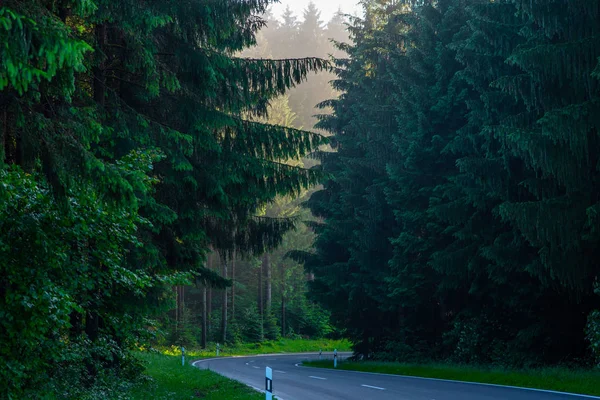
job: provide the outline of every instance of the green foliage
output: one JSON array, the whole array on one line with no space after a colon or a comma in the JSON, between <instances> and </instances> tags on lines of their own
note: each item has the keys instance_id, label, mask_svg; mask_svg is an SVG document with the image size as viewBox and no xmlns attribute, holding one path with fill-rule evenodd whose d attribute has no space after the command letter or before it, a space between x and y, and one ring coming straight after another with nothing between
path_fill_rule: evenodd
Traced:
<instances>
[{"instance_id":1,"label":"green foliage","mask_svg":"<svg viewBox=\"0 0 600 400\"><path fill-rule=\"evenodd\" d=\"M24 5L15 9L0 7L0 40L3 44L0 50L0 90L5 90L9 85L21 95L28 91L31 86L39 84L42 80L51 81L60 70L69 70L79 72L85 71L83 60L84 54L93 49L86 42L69 37L68 30L63 24L58 23L52 18L45 15L31 15L32 10Z\"/></svg>"},{"instance_id":2,"label":"green foliage","mask_svg":"<svg viewBox=\"0 0 600 400\"><path fill-rule=\"evenodd\" d=\"M277 323L277 319L274 313L272 312L265 315L263 324L264 326L264 335L267 340L278 340L281 336L281 330Z\"/></svg>"},{"instance_id":3,"label":"green foliage","mask_svg":"<svg viewBox=\"0 0 600 400\"><path fill-rule=\"evenodd\" d=\"M220 345L221 350L220 354L224 356L234 356L264 354L317 352L321 349L327 352L331 352L335 349L345 352L351 350L351 343L346 340L318 339L302 339L280 338L279 340L273 341L265 341L254 343L243 343L231 345ZM191 357L211 358L215 356L216 352L216 343L209 343L206 349L186 349L186 353ZM158 348L161 353L174 356L181 355L180 348L174 346L167 348Z\"/></svg>"},{"instance_id":4,"label":"green foliage","mask_svg":"<svg viewBox=\"0 0 600 400\"><path fill-rule=\"evenodd\" d=\"M250 343L262 342L265 338L265 334L263 320L262 316L259 313L256 305L254 305L243 309L240 317L239 318L239 323L241 327L243 342Z\"/></svg>"},{"instance_id":5,"label":"green foliage","mask_svg":"<svg viewBox=\"0 0 600 400\"><path fill-rule=\"evenodd\" d=\"M125 362L127 356L116 342L126 343L135 340L136 329L140 329L143 321L132 317L128 304L119 304L124 293L129 293L135 298L142 298L153 282L144 272L131 269L125 262L126 247L138 245L136 230L143 222L133 209L118 211L94 196L94 192L85 188L68 193L69 212L65 213L50 193L48 186L40 183L39 176L24 173L19 167L0 169L0 271L5 280L1 288L0 309L2 321L0 354L7 365L2 371L3 392L20 397L32 396L41 388L52 392L52 382L70 374L75 364L86 370L84 375L92 374L121 359ZM105 322L102 335L92 341L83 335L74 320L85 311L99 315ZM120 328L121 320L131 326L125 332ZM83 377L75 376L69 382L74 383ZM103 286L101 282L110 282L110 286ZM132 177L136 177L135 170L131 170Z\"/></svg>"},{"instance_id":6,"label":"green foliage","mask_svg":"<svg viewBox=\"0 0 600 400\"><path fill-rule=\"evenodd\" d=\"M42 392L62 398L79 398L85 389L102 388L106 381L130 379L136 372L129 351L138 343L157 335L157 325L152 318L167 311L171 303L170 286L195 283L223 288L231 283L203 266L210 248L228 257L235 251L242 255L260 254L277 246L296 221L259 217L260 211L277 196L290 196L318 183L321 171L285 164L286 159L296 159L313 152L328 141L320 135L254 120L266 114L269 102L305 80L308 75L328 68L327 62L317 58L266 60L231 56L256 43L256 33L265 23L259 18L271 1L265 0L185 3L118 1L93 2L88 0L47 2L7 0L0 9L0 270L5 281L0 285L0 355L8 366L0 371L2 390L10 398L34 398ZM194 341L197 332L183 330L174 341Z\"/></svg>"},{"instance_id":7,"label":"green foliage","mask_svg":"<svg viewBox=\"0 0 600 400\"><path fill-rule=\"evenodd\" d=\"M587 338L590 343L592 354L595 359L596 363L600 364L600 311L595 310L591 312L588 318L588 322L586 332Z\"/></svg>"},{"instance_id":8,"label":"green foliage","mask_svg":"<svg viewBox=\"0 0 600 400\"><path fill-rule=\"evenodd\" d=\"M600 310L593 310L588 317L586 329L586 337L590 344L591 352L594 358L597 365L600 366ZM595 284L595 293L600 296L600 285L597 281Z\"/></svg>"},{"instance_id":9,"label":"green foliage","mask_svg":"<svg viewBox=\"0 0 600 400\"><path fill-rule=\"evenodd\" d=\"M584 332L587 315L599 305L590 285L600 272L597 235L599 125L600 83L597 78L599 52L597 15L600 9L597 1L526 3L515 1L444 0L440 1L366 1L364 18L355 18L350 28L352 44L340 45L350 59L336 59L334 88L343 91L341 97L321 104L334 110L333 115L321 115L318 126L332 133L333 152L318 155L331 177L307 204L320 221L311 225L316 233L315 251L294 253L317 278L311 284L311 297L325 307L355 345L355 351L367 357L445 359L468 363L499 363L523 366L574 359L585 360L589 354Z\"/></svg>"},{"instance_id":10,"label":"green foliage","mask_svg":"<svg viewBox=\"0 0 600 400\"><path fill-rule=\"evenodd\" d=\"M163 400L175 398L184 398L225 399L240 399L249 400L254 399L259 400L265 396L243 384L224 377L212 371L199 369L188 364L182 368L180 357L148 353L137 353L136 356L145 364L147 381L141 382L123 393L123 398L138 400L152 399Z\"/></svg>"}]
</instances>

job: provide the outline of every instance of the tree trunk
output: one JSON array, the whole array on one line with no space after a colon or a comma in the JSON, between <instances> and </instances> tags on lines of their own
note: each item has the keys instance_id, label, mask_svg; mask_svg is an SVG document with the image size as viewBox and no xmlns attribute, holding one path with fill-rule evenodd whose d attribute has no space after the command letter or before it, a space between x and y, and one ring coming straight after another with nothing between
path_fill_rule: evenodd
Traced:
<instances>
[{"instance_id":1,"label":"tree trunk","mask_svg":"<svg viewBox=\"0 0 600 400\"><path fill-rule=\"evenodd\" d=\"M180 328L183 332L185 329L185 321L184 317L185 301L185 286L181 285L179 287L179 308L180 324Z\"/></svg>"},{"instance_id":2,"label":"tree trunk","mask_svg":"<svg viewBox=\"0 0 600 400\"><path fill-rule=\"evenodd\" d=\"M263 264L262 261L257 275L258 277L258 290L257 303L259 315L262 317L263 313L263 289L262 284L263 268Z\"/></svg>"},{"instance_id":3,"label":"tree trunk","mask_svg":"<svg viewBox=\"0 0 600 400\"><path fill-rule=\"evenodd\" d=\"M266 286L265 313L270 314L272 310L272 273L270 255L265 253L263 260L264 269L266 274Z\"/></svg>"},{"instance_id":4,"label":"tree trunk","mask_svg":"<svg viewBox=\"0 0 600 400\"><path fill-rule=\"evenodd\" d=\"M174 288L176 296L175 318L175 331L178 332L179 330L179 288L177 284Z\"/></svg>"},{"instance_id":5,"label":"tree trunk","mask_svg":"<svg viewBox=\"0 0 600 400\"><path fill-rule=\"evenodd\" d=\"M207 326L208 328L207 319L207 287L205 282L202 289L202 329L201 346L204 350L207 346Z\"/></svg>"},{"instance_id":6,"label":"tree trunk","mask_svg":"<svg viewBox=\"0 0 600 400\"><path fill-rule=\"evenodd\" d=\"M232 254L231 263L231 278L232 282L231 293L231 315L230 315L232 322L235 318L235 273L236 259L235 261L236 254L235 249Z\"/></svg>"},{"instance_id":7,"label":"tree trunk","mask_svg":"<svg viewBox=\"0 0 600 400\"><path fill-rule=\"evenodd\" d=\"M286 291L286 276L285 263L281 263L281 320L281 324L282 336L285 337L286 335L286 295L285 297Z\"/></svg>"},{"instance_id":8,"label":"tree trunk","mask_svg":"<svg viewBox=\"0 0 600 400\"><path fill-rule=\"evenodd\" d=\"M212 302L212 298L213 294L212 287L208 286L206 289L207 293L207 302L206 300L207 306L206 317L207 323L207 341L210 340L211 324ZM207 266L209 270L213 270L213 253L209 253L207 261Z\"/></svg>"},{"instance_id":9,"label":"tree trunk","mask_svg":"<svg viewBox=\"0 0 600 400\"><path fill-rule=\"evenodd\" d=\"M222 312L221 329L221 333L223 344L226 343L227 335L227 329L228 307L228 291L226 287L222 294ZM227 280L228 275L227 264L228 260L227 260L226 256L222 258L222 277Z\"/></svg>"},{"instance_id":10,"label":"tree trunk","mask_svg":"<svg viewBox=\"0 0 600 400\"><path fill-rule=\"evenodd\" d=\"M281 320L282 336L285 337L286 335L286 301L284 293L282 291L281 308Z\"/></svg>"}]
</instances>

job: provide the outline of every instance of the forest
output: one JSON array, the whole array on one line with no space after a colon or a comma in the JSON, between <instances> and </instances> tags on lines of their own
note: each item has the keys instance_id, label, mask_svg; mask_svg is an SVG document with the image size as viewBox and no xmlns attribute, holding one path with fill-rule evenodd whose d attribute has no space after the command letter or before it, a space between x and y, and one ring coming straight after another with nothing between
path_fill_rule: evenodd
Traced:
<instances>
[{"instance_id":1,"label":"forest","mask_svg":"<svg viewBox=\"0 0 600 400\"><path fill-rule=\"evenodd\" d=\"M595 0L441 0L433 1L366 1L364 18L353 19L349 27L352 42L338 44L349 56L335 60L337 78L332 85L343 94L321 105L333 107L335 113L321 116L318 127L332 133L331 146L335 152L321 152L322 167L327 176L323 190L313 194L308 204L316 219L314 250L294 254L315 277L309 294L332 313L334 324L344 326L358 353L377 360L447 360L463 363L521 366L567 363L594 365L600 361L600 156L600 2Z\"/></svg>"},{"instance_id":2,"label":"forest","mask_svg":"<svg viewBox=\"0 0 600 400\"><path fill-rule=\"evenodd\" d=\"M4 0L0 2L0 355L0 398L86 398L84 393L139 378L145 368L136 355L141 350L171 346L206 347L210 344L258 343L279 338L348 338L358 360L437 362L517 368L549 365L600 366L600 0L363 0L363 15L338 15L324 22L314 2L299 16L288 9L277 17L268 8L275 0L191 0L184 2L121 0Z\"/></svg>"}]
</instances>

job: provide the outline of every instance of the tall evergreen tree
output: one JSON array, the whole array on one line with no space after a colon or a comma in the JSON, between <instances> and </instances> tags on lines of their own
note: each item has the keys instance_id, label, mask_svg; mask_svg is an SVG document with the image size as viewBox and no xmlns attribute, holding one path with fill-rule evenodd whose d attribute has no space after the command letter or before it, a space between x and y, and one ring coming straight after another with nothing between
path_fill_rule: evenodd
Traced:
<instances>
[{"instance_id":1,"label":"tall evergreen tree","mask_svg":"<svg viewBox=\"0 0 600 400\"><path fill-rule=\"evenodd\" d=\"M365 2L365 20L356 19L351 29L355 45L346 47L351 60L337 60L337 87L343 91L341 98L324 104L333 106L334 116L324 117L320 125L334 133L335 153L322 155L324 169L332 174L323 191L315 194L309 203L314 213L325 220L316 226L315 254L304 254L307 268L317 275L312 294L329 308L365 355L405 359L409 356L448 357L464 362L536 363L585 354L584 327L589 311L598 305L591 284L597 275L595 221L596 193L596 108L598 55L597 34L598 2L556 2L523 4L517 1L444 0L440 1Z\"/></svg>"},{"instance_id":2,"label":"tall evergreen tree","mask_svg":"<svg viewBox=\"0 0 600 400\"><path fill-rule=\"evenodd\" d=\"M3 219L0 242L3 253L28 248L28 253L14 253L0 262L1 275L10 277L10 284L2 286L3 338L2 357L10 366L1 382L12 397L34 397L37 389L52 393L65 389L61 397L78 397L77 390L129 365L128 350L149 322L147 318L163 306L170 286L195 281L223 287L230 283L203 266L210 245L229 259L236 249L244 253L260 253L278 244L294 222L256 217L260 208L278 195L294 194L317 182L321 173L281 162L298 157L317 149L326 140L318 135L245 119L246 115L264 116L269 102L326 65L323 60L312 58L276 60L236 58L231 55L256 42L255 34L265 23L255 15L265 13L269 0L235 1L214 0L185 3L120 1L47 3L10 1L0 8L2 48L0 77L3 150L1 158ZM60 339L61 346L38 357L22 357L35 349L45 349ZM34 254L30 274L17 273L26 254ZM9 323L17 316L29 315L22 327ZM15 335L21 328L32 331L30 336ZM66 347L69 358L56 367ZM41 300L32 303L28 293ZM21 202L3 201L22 197Z\"/></svg>"}]
</instances>

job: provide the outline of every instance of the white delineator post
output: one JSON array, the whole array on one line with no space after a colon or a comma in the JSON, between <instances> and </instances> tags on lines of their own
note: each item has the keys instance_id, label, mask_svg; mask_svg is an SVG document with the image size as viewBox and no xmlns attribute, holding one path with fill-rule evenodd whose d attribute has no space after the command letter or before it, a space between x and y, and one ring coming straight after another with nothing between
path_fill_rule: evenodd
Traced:
<instances>
[{"instance_id":1,"label":"white delineator post","mask_svg":"<svg viewBox=\"0 0 600 400\"><path fill-rule=\"evenodd\" d=\"M273 398L273 375L272 370L270 367L266 367L266 377L265 384L266 400L272 400Z\"/></svg>"},{"instance_id":2,"label":"white delineator post","mask_svg":"<svg viewBox=\"0 0 600 400\"><path fill-rule=\"evenodd\" d=\"M322 349L320 349L319 356L319 361L321 361L322 357Z\"/></svg>"},{"instance_id":3,"label":"white delineator post","mask_svg":"<svg viewBox=\"0 0 600 400\"><path fill-rule=\"evenodd\" d=\"M220 350L220 347L219 343L217 343L216 348L216 355L218 358Z\"/></svg>"},{"instance_id":4,"label":"white delineator post","mask_svg":"<svg viewBox=\"0 0 600 400\"><path fill-rule=\"evenodd\" d=\"M186 365L185 364L185 349L182 345L181 349L182 359L182 366Z\"/></svg>"},{"instance_id":5,"label":"white delineator post","mask_svg":"<svg viewBox=\"0 0 600 400\"><path fill-rule=\"evenodd\" d=\"M337 368L337 349L334 349L334 368Z\"/></svg>"}]
</instances>

